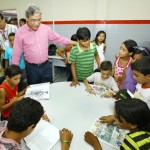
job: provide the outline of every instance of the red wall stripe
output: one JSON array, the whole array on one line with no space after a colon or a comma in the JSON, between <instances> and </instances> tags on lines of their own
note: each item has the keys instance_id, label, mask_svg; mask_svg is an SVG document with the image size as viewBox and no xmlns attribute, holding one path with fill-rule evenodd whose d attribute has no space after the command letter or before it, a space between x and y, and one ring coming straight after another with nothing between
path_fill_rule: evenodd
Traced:
<instances>
[{"instance_id":1,"label":"red wall stripe","mask_svg":"<svg viewBox=\"0 0 150 150\"><path fill-rule=\"evenodd\" d=\"M54 21L54 24L59 24L57 25L62 24L150 24L150 20L76 20L72 21ZM51 21L42 21L42 23L47 24L53 24L53 22Z\"/></svg>"}]
</instances>

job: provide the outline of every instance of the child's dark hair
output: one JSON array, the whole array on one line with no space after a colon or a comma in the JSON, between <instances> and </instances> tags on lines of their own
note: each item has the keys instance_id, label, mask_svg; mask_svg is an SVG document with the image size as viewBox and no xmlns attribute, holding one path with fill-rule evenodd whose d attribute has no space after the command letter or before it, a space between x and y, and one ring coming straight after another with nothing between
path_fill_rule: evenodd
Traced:
<instances>
[{"instance_id":1,"label":"child's dark hair","mask_svg":"<svg viewBox=\"0 0 150 150\"><path fill-rule=\"evenodd\" d=\"M150 74L150 57L146 56L136 61L131 64L131 69L143 74L145 76Z\"/></svg>"},{"instance_id":2,"label":"child's dark hair","mask_svg":"<svg viewBox=\"0 0 150 150\"><path fill-rule=\"evenodd\" d=\"M137 46L137 43L133 40L130 39L123 42L123 43L128 50L130 52L134 52L134 47Z\"/></svg>"},{"instance_id":3,"label":"child's dark hair","mask_svg":"<svg viewBox=\"0 0 150 150\"><path fill-rule=\"evenodd\" d=\"M72 42L73 41L77 41L77 35L75 34L74 33L71 37Z\"/></svg>"},{"instance_id":4,"label":"child's dark hair","mask_svg":"<svg viewBox=\"0 0 150 150\"><path fill-rule=\"evenodd\" d=\"M10 78L20 74L22 74L22 72L19 66L15 65L9 65L11 66L7 66L9 67L5 69L5 77L8 76Z\"/></svg>"},{"instance_id":5,"label":"child's dark hair","mask_svg":"<svg viewBox=\"0 0 150 150\"><path fill-rule=\"evenodd\" d=\"M97 33L95 39L94 40L97 46L98 44L98 37L100 34L104 34L105 36L104 41L103 39L102 43L105 43L106 37L106 32L102 30L101 31L97 31L99 32Z\"/></svg>"},{"instance_id":6,"label":"child's dark hair","mask_svg":"<svg viewBox=\"0 0 150 150\"><path fill-rule=\"evenodd\" d=\"M111 70L112 70L112 63L109 61L104 61L101 63L100 70L104 71Z\"/></svg>"},{"instance_id":7,"label":"child's dark hair","mask_svg":"<svg viewBox=\"0 0 150 150\"><path fill-rule=\"evenodd\" d=\"M136 54L141 54L143 56L149 56L150 58L150 49L146 47L136 46L135 45L134 50L133 56Z\"/></svg>"},{"instance_id":8,"label":"child's dark hair","mask_svg":"<svg viewBox=\"0 0 150 150\"><path fill-rule=\"evenodd\" d=\"M80 27L77 31L76 33L78 41L79 40L89 40L91 36L90 30L86 27Z\"/></svg>"},{"instance_id":9,"label":"child's dark hair","mask_svg":"<svg viewBox=\"0 0 150 150\"><path fill-rule=\"evenodd\" d=\"M115 102L115 111L116 115L120 121L121 120L120 116L121 117L127 121L129 123L134 124L132 125L137 125L137 130L141 131L145 131L150 132L150 110L148 106L144 101L137 99L133 98L134 99L130 98L129 98L125 100L120 100Z\"/></svg>"},{"instance_id":10,"label":"child's dark hair","mask_svg":"<svg viewBox=\"0 0 150 150\"><path fill-rule=\"evenodd\" d=\"M27 129L29 126L34 125L33 127L35 127L41 118L44 113L43 107L42 106L39 102L28 97L26 98L24 98L20 101L16 102L11 112L9 117L7 126L9 130L17 132L21 132Z\"/></svg>"},{"instance_id":11,"label":"child's dark hair","mask_svg":"<svg viewBox=\"0 0 150 150\"><path fill-rule=\"evenodd\" d=\"M8 35L8 37L13 36L15 36L15 34L16 33L12 32Z\"/></svg>"},{"instance_id":12,"label":"child's dark hair","mask_svg":"<svg viewBox=\"0 0 150 150\"><path fill-rule=\"evenodd\" d=\"M18 21L21 21L25 23L26 23L26 19L22 18Z\"/></svg>"},{"instance_id":13,"label":"child's dark hair","mask_svg":"<svg viewBox=\"0 0 150 150\"><path fill-rule=\"evenodd\" d=\"M57 46L54 44L50 44L48 48L48 54L49 56L54 55L56 55Z\"/></svg>"},{"instance_id":14,"label":"child's dark hair","mask_svg":"<svg viewBox=\"0 0 150 150\"><path fill-rule=\"evenodd\" d=\"M8 24L11 24L12 20L14 22L15 21L14 18L11 18L8 22Z\"/></svg>"}]
</instances>

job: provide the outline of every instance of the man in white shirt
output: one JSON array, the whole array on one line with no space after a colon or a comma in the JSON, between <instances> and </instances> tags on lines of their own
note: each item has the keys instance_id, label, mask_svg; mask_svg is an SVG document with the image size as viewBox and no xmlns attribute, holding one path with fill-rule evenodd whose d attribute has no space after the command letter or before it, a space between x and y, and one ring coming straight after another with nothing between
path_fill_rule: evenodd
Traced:
<instances>
[{"instance_id":1,"label":"man in white shirt","mask_svg":"<svg viewBox=\"0 0 150 150\"><path fill-rule=\"evenodd\" d=\"M12 32L14 32L15 33L17 29L17 27L15 25L7 24L4 17L2 13L0 13L0 52L1 56L0 59L2 63L4 56L4 51L8 45L9 46L10 46L8 38L8 35Z\"/></svg>"}]
</instances>

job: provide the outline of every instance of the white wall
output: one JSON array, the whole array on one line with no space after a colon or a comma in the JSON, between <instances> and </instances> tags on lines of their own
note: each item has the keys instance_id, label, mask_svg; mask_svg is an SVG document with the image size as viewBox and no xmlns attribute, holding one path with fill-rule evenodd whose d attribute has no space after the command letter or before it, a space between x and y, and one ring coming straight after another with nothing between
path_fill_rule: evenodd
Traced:
<instances>
[{"instance_id":1,"label":"white wall","mask_svg":"<svg viewBox=\"0 0 150 150\"><path fill-rule=\"evenodd\" d=\"M54 18L54 21L77 20L150 20L150 10L149 8L150 4L150 0L10 0L0 0L0 10L7 9L17 9L18 17L19 19L25 16L24 15L25 9L29 3L33 2L40 7L43 13L42 17L43 21L52 21ZM118 53L120 46L122 42L128 39L132 39L136 41L138 45L150 47L150 43L149 39L150 35L150 24L57 24L53 26L56 32L66 37L70 38L72 34L76 33L76 30L80 27L87 26L90 30L92 35L91 38L93 40L96 34L99 30L104 30L107 34L106 42L107 46L106 53L106 59L114 62L115 58L115 54Z\"/></svg>"},{"instance_id":2,"label":"white wall","mask_svg":"<svg viewBox=\"0 0 150 150\"><path fill-rule=\"evenodd\" d=\"M150 14L150 10L149 8L150 4L150 0L10 0L1 0L0 3L0 10L9 9L17 9L18 18L20 18L24 17L25 8L26 8L29 3L34 3L40 7L43 13L42 17L44 21L49 21L53 19L54 17L54 20L102 20L132 20L146 20L150 19L149 14Z\"/></svg>"}]
</instances>

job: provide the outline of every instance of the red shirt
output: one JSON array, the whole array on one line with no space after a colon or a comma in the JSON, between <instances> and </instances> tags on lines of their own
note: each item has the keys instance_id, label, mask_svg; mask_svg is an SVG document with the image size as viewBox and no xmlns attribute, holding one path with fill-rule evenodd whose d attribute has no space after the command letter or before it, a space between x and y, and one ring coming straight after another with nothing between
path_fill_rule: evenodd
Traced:
<instances>
[{"instance_id":1,"label":"red shirt","mask_svg":"<svg viewBox=\"0 0 150 150\"><path fill-rule=\"evenodd\" d=\"M3 82L0 86L0 88L4 88L6 90L7 94L7 96L5 100L5 104L10 103L10 102L17 94L18 90L18 86L15 87L15 89L13 89L10 87L9 86L6 82ZM2 111L2 116L6 118L8 118L11 110L12 110L13 106L4 111Z\"/></svg>"}]
</instances>

